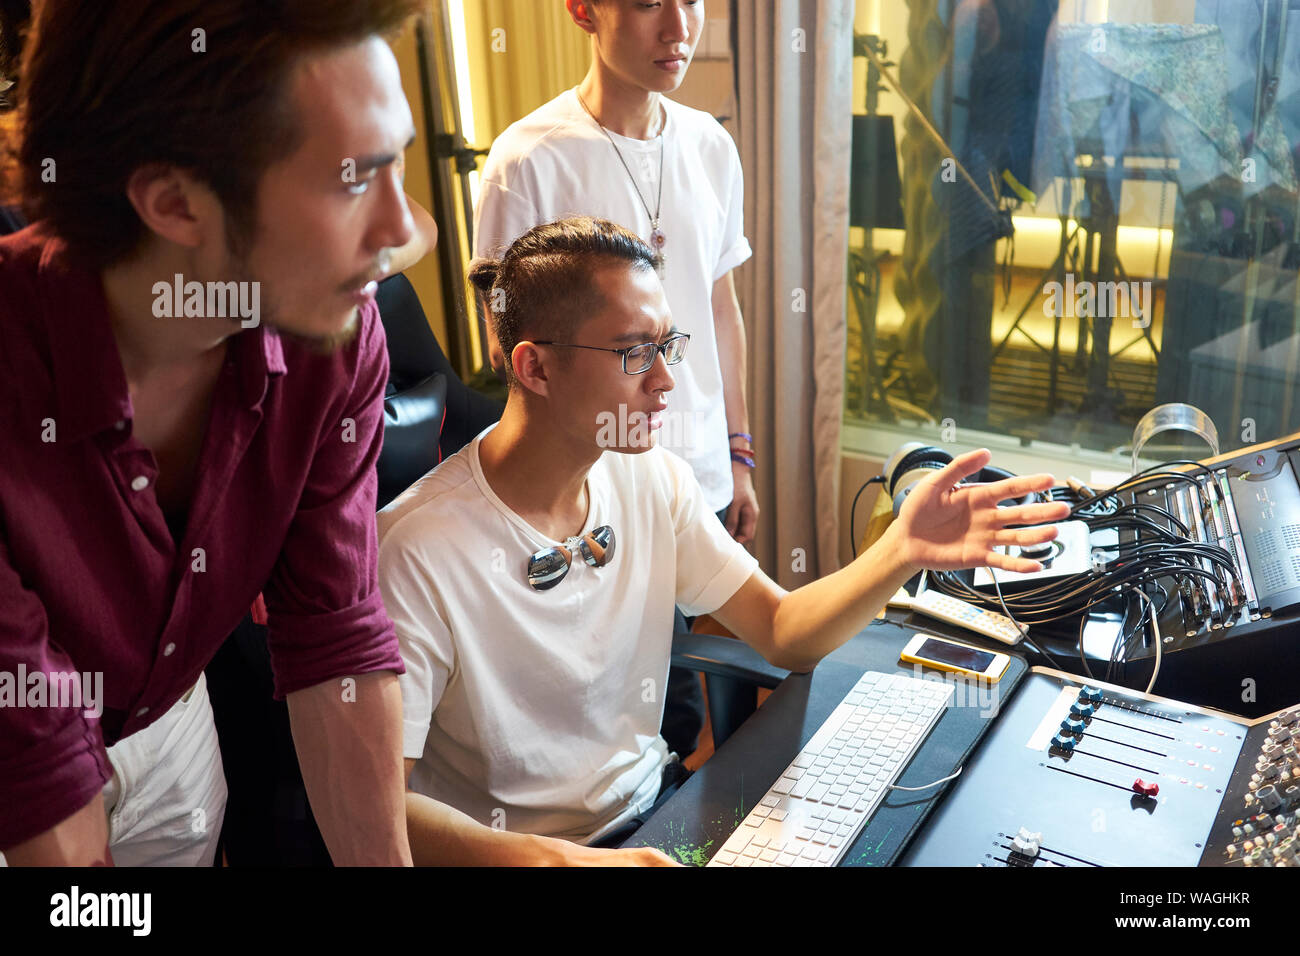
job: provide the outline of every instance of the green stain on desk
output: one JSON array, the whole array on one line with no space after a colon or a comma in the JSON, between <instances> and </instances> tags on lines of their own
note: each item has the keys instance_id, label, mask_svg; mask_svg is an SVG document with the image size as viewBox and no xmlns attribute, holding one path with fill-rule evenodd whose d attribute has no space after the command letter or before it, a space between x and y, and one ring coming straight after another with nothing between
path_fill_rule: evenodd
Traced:
<instances>
[{"instance_id":1,"label":"green stain on desk","mask_svg":"<svg viewBox=\"0 0 1300 956\"><path fill-rule=\"evenodd\" d=\"M674 822L668 822L668 844L655 847L671 858L684 865L702 867L708 862L712 855L710 851L715 843L711 838L700 846L686 836L684 825Z\"/></svg>"},{"instance_id":2,"label":"green stain on desk","mask_svg":"<svg viewBox=\"0 0 1300 956\"><path fill-rule=\"evenodd\" d=\"M875 845L866 849L851 860L847 858L842 862L842 865L846 864L870 866L878 865L878 861L872 858L880 853L882 848L895 828L891 825L885 833Z\"/></svg>"}]
</instances>

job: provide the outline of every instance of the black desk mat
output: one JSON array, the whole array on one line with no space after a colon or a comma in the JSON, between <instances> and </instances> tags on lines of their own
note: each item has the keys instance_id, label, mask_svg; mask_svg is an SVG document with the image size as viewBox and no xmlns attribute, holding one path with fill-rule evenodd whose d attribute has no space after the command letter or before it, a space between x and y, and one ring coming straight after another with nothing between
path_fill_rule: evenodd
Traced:
<instances>
[{"instance_id":1,"label":"black desk mat","mask_svg":"<svg viewBox=\"0 0 1300 956\"><path fill-rule=\"evenodd\" d=\"M656 848L684 864L704 866L866 671L913 673L912 666L899 663L899 653L916 631L878 620L823 660L810 675L790 675L743 726L623 846ZM1000 703L1009 700L1029 667L1013 650L1010 665L1000 682L981 688L956 678L954 704L944 713L896 783L902 786L919 786L951 774L968 757L990 725ZM916 793L891 791L844 856L841 866L888 866L898 857L913 833L956 781ZM959 640L1007 652L1009 648L966 635ZM941 672L925 670L928 675L941 676Z\"/></svg>"}]
</instances>

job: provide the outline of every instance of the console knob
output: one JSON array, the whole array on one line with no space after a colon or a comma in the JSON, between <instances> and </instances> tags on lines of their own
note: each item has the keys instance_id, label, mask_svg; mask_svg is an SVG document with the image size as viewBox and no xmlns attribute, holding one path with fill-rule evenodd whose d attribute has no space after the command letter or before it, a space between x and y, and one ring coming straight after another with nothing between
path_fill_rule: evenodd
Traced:
<instances>
[{"instance_id":1,"label":"console knob","mask_svg":"<svg viewBox=\"0 0 1300 956\"><path fill-rule=\"evenodd\" d=\"M1012 848L1015 852L1034 860L1039 855L1042 836L1041 832L1032 832L1022 826L1012 841Z\"/></svg>"},{"instance_id":2,"label":"console knob","mask_svg":"<svg viewBox=\"0 0 1300 956\"><path fill-rule=\"evenodd\" d=\"M1057 733L1051 740L1052 747L1068 752L1073 750L1076 745L1076 741L1073 736L1065 733Z\"/></svg>"},{"instance_id":3,"label":"console knob","mask_svg":"<svg viewBox=\"0 0 1300 956\"><path fill-rule=\"evenodd\" d=\"M1080 692L1079 699L1095 703L1099 703L1102 699L1103 693L1101 689L1084 685Z\"/></svg>"},{"instance_id":4,"label":"console knob","mask_svg":"<svg viewBox=\"0 0 1300 956\"><path fill-rule=\"evenodd\" d=\"M1159 794L1159 785L1153 782L1151 783L1144 782L1140 777L1134 781L1132 787L1133 791L1147 798L1153 798Z\"/></svg>"},{"instance_id":5,"label":"console knob","mask_svg":"<svg viewBox=\"0 0 1300 956\"><path fill-rule=\"evenodd\" d=\"M1261 787L1257 792L1257 796L1265 810L1272 811L1281 806L1283 801L1275 786L1271 784Z\"/></svg>"},{"instance_id":6,"label":"console knob","mask_svg":"<svg viewBox=\"0 0 1300 956\"><path fill-rule=\"evenodd\" d=\"M1064 732L1081 735L1086 732L1087 726L1083 720L1068 718L1062 721L1061 728Z\"/></svg>"},{"instance_id":7,"label":"console knob","mask_svg":"<svg viewBox=\"0 0 1300 956\"><path fill-rule=\"evenodd\" d=\"M1076 701L1070 705L1070 712L1072 716L1082 718L1090 717L1097 709L1095 705L1089 702Z\"/></svg>"}]
</instances>

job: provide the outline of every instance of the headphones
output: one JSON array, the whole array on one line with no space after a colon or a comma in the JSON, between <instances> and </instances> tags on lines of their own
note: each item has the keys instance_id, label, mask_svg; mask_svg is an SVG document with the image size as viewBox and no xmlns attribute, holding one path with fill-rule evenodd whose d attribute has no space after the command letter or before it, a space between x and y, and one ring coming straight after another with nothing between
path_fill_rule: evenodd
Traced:
<instances>
[{"instance_id":1,"label":"headphones","mask_svg":"<svg viewBox=\"0 0 1300 956\"><path fill-rule=\"evenodd\" d=\"M920 442L910 442L901 446L890 456L883 469L885 491L893 499L893 513L897 517L907 495L929 472L940 470L953 461L953 456L940 448ZM1014 477L1011 472L989 465L982 468L972 483L987 483ZM1002 500L1001 505L1033 504L1041 499L1037 493L1032 492L1019 499Z\"/></svg>"}]
</instances>

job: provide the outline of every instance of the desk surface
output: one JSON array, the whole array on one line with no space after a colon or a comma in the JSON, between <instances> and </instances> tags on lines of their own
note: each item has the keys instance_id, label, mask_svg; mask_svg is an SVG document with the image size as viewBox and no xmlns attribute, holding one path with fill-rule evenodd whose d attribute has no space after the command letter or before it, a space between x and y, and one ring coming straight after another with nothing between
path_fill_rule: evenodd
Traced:
<instances>
[{"instance_id":1,"label":"desk surface","mask_svg":"<svg viewBox=\"0 0 1300 956\"><path fill-rule=\"evenodd\" d=\"M684 863L703 866L739 824L866 670L912 673L912 666L900 664L899 653L916 631L878 620L823 660L811 674L789 676L742 727L657 811L625 846L651 846ZM941 718L897 782L903 786L918 786L951 774L968 756L993 720L1000 702L1010 697L1027 671L1027 663L1013 652L1007 672L999 683L982 687L957 679L953 704ZM895 791L886 798L850 848L841 866L883 866L895 861L914 831L949 789L951 783L919 794ZM1007 651L1005 647L962 636L964 641ZM940 672L926 671L931 677L941 677Z\"/></svg>"}]
</instances>

